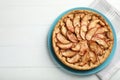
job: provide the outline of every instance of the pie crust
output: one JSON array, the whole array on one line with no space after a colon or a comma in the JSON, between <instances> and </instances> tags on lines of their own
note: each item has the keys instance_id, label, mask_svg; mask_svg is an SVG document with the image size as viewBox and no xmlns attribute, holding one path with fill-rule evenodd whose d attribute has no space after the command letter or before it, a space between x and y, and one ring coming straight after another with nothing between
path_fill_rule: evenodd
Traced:
<instances>
[{"instance_id":1,"label":"pie crust","mask_svg":"<svg viewBox=\"0 0 120 80\"><path fill-rule=\"evenodd\" d=\"M114 40L113 34L111 29L110 27L103 17L99 14L95 12L88 10L73 10L64 15L57 23L54 28L52 35L52 44L55 54L60 61L67 66L74 69L79 70L87 70L92 69L98 66L104 62L108 57L111 52L113 46Z\"/></svg>"}]
</instances>

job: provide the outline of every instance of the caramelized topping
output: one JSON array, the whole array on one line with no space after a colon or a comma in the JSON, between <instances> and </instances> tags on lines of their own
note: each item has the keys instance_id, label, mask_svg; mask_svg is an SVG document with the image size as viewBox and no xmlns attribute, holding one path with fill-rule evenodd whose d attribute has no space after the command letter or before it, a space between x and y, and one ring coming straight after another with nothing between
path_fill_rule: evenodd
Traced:
<instances>
[{"instance_id":1,"label":"caramelized topping","mask_svg":"<svg viewBox=\"0 0 120 80\"><path fill-rule=\"evenodd\" d=\"M80 15L78 14L76 14L74 20L73 21L74 27L80 27Z\"/></svg>"},{"instance_id":2,"label":"caramelized topping","mask_svg":"<svg viewBox=\"0 0 120 80\"><path fill-rule=\"evenodd\" d=\"M78 54L82 55L86 54L85 53L88 49L88 45L86 40L82 40L80 43L80 53Z\"/></svg>"},{"instance_id":3,"label":"caramelized topping","mask_svg":"<svg viewBox=\"0 0 120 80\"><path fill-rule=\"evenodd\" d=\"M71 57L75 55L77 53L75 52L70 50L66 50L68 51L61 52L63 56L67 57Z\"/></svg>"},{"instance_id":4,"label":"caramelized topping","mask_svg":"<svg viewBox=\"0 0 120 80\"><path fill-rule=\"evenodd\" d=\"M70 49L71 48L73 44L71 43L66 44L58 43L57 42L57 46L63 49Z\"/></svg>"},{"instance_id":5,"label":"caramelized topping","mask_svg":"<svg viewBox=\"0 0 120 80\"><path fill-rule=\"evenodd\" d=\"M92 40L91 39L95 33L97 29L98 28L94 28L90 29L86 35L86 39L88 40Z\"/></svg>"},{"instance_id":6,"label":"caramelized topping","mask_svg":"<svg viewBox=\"0 0 120 80\"><path fill-rule=\"evenodd\" d=\"M67 61L70 63L74 63L78 62L78 61L80 57L80 55L78 54L70 58L67 58Z\"/></svg>"},{"instance_id":7,"label":"caramelized topping","mask_svg":"<svg viewBox=\"0 0 120 80\"><path fill-rule=\"evenodd\" d=\"M62 43L69 43L71 42L67 40L62 34L58 33L57 35L57 39Z\"/></svg>"},{"instance_id":8,"label":"caramelized topping","mask_svg":"<svg viewBox=\"0 0 120 80\"><path fill-rule=\"evenodd\" d=\"M74 46L76 47L70 48L74 51L80 51L80 48L81 44L79 43Z\"/></svg>"},{"instance_id":9,"label":"caramelized topping","mask_svg":"<svg viewBox=\"0 0 120 80\"><path fill-rule=\"evenodd\" d=\"M113 36L112 31L107 23L97 15L95 13L91 13L86 11L86 12L83 11L79 12L75 11L70 13L64 17L62 17L59 23L60 24L57 24L53 32L53 45L56 55L60 56L61 61L62 61L68 65L72 65L72 69L74 66L78 66L78 69L81 68L88 66L86 67L96 66L96 64L98 65L102 63L101 61L104 61L106 57L103 56L108 55L109 55L111 51L112 48L111 48L114 42L114 40ZM76 70L76 67L75 68Z\"/></svg>"},{"instance_id":10,"label":"caramelized topping","mask_svg":"<svg viewBox=\"0 0 120 80\"><path fill-rule=\"evenodd\" d=\"M95 63L97 59L97 56L95 55L96 54L90 51L89 54L90 59L92 63Z\"/></svg>"},{"instance_id":11,"label":"caramelized topping","mask_svg":"<svg viewBox=\"0 0 120 80\"><path fill-rule=\"evenodd\" d=\"M73 42L77 42L78 41L75 35L76 34L71 33L73 32L68 31L67 34L68 39Z\"/></svg>"},{"instance_id":12,"label":"caramelized topping","mask_svg":"<svg viewBox=\"0 0 120 80\"><path fill-rule=\"evenodd\" d=\"M66 26L69 31L74 32L74 28L71 20L69 19L71 18L66 18Z\"/></svg>"},{"instance_id":13,"label":"caramelized topping","mask_svg":"<svg viewBox=\"0 0 120 80\"><path fill-rule=\"evenodd\" d=\"M65 37L67 33L67 30L65 26L62 26L61 28L61 32Z\"/></svg>"}]
</instances>

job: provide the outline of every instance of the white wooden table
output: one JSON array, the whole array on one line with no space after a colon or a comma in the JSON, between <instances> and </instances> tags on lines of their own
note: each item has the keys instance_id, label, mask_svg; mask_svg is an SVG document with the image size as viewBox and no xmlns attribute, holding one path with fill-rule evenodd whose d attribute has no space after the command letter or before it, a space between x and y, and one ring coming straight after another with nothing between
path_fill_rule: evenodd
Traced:
<instances>
[{"instance_id":1,"label":"white wooden table","mask_svg":"<svg viewBox=\"0 0 120 80\"><path fill-rule=\"evenodd\" d=\"M0 80L98 80L96 76L95 75L87 76L81 77L83 76L77 76L65 73L59 69L60 67L55 65L52 61L49 55L49 53L47 47L47 36L50 26L56 17L62 12L71 8L84 6L88 6L93 0L0 0ZM120 10L120 1L118 0L114 0L110 2L113 6L114 6ZM120 75L120 71L117 72L112 78L111 80L120 80L120 77L117 75Z\"/></svg>"}]
</instances>

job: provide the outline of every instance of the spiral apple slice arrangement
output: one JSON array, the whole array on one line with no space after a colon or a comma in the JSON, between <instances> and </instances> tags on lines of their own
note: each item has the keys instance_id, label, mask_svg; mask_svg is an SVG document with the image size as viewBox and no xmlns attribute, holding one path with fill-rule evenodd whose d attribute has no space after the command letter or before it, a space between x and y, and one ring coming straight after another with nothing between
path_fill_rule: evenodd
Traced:
<instances>
[{"instance_id":1,"label":"spiral apple slice arrangement","mask_svg":"<svg viewBox=\"0 0 120 80\"><path fill-rule=\"evenodd\" d=\"M110 27L107 22L106 22L102 16L94 12L86 10L75 10L68 13L61 18L56 25L53 32L52 38L52 42L54 50L54 51L56 55L60 60L62 62L66 65L72 68L79 70L88 70L94 68L98 66L106 60L110 53L111 52L114 41L114 40L111 28Z\"/></svg>"}]
</instances>

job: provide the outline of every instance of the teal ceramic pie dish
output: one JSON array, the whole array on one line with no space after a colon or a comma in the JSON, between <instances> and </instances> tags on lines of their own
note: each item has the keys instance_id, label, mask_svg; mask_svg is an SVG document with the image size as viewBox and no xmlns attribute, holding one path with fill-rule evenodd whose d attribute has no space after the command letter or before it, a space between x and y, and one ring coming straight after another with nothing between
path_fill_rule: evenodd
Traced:
<instances>
[{"instance_id":1,"label":"teal ceramic pie dish","mask_svg":"<svg viewBox=\"0 0 120 80\"><path fill-rule=\"evenodd\" d=\"M57 63L55 64L61 66L61 68L63 71L77 75L89 75L94 74L100 71L106 67L107 67L110 62L112 59L115 53L115 51L117 44L116 34L114 28L112 24L108 19L108 18L98 11L90 8L82 7L77 7L79 8L74 8L66 11L59 15L55 20L51 26L49 31L48 34L47 42L49 53L53 61L53 62ZM76 70L67 66L60 61L56 55L53 48L52 43L52 36L53 30L57 23L62 17L63 16L69 12L75 10L88 10L96 13L102 16L104 19L108 24L112 30L114 39L114 42L112 50L109 56L102 64L95 68L88 70Z\"/></svg>"}]
</instances>

